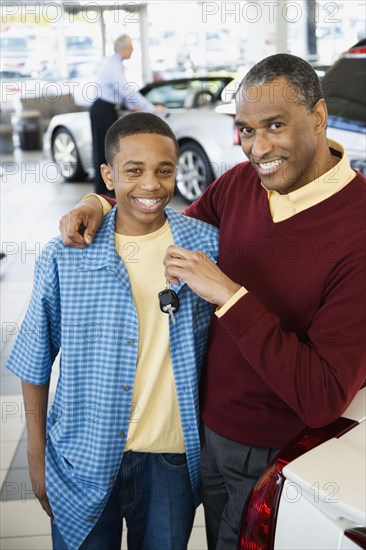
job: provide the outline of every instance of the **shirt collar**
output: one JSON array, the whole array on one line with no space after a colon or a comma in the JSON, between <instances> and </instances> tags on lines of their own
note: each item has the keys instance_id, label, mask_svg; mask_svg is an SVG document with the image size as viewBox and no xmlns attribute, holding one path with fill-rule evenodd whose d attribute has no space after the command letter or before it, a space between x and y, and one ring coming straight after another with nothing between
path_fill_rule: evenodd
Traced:
<instances>
[{"instance_id":1,"label":"shirt collar","mask_svg":"<svg viewBox=\"0 0 366 550\"><path fill-rule=\"evenodd\" d=\"M341 156L339 162L324 174L300 188L287 194L280 195L277 191L268 191L268 197L272 218L274 222L286 219L297 213L317 204L336 193L355 177L355 173L351 168L348 161L346 153L342 145L332 140L328 139L328 144L334 156Z\"/></svg>"}]
</instances>

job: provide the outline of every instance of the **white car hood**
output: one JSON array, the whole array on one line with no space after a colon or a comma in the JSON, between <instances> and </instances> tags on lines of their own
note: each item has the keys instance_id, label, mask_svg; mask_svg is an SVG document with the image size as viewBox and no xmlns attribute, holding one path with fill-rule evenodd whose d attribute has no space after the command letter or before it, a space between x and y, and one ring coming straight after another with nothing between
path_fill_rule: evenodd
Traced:
<instances>
[{"instance_id":1,"label":"white car hood","mask_svg":"<svg viewBox=\"0 0 366 550\"><path fill-rule=\"evenodd\" d=\"M366 475L366 387L359 392L351 405L342 416L356 420L359 424L339 438L334 438L306 453L285 466L283 473L286 478L300 487L302 496L311 501L312 505L321 508L322 512L334 519L345 518L361 525L366 525L366 506L365 497Z\"/></svg>"}]
</instances>

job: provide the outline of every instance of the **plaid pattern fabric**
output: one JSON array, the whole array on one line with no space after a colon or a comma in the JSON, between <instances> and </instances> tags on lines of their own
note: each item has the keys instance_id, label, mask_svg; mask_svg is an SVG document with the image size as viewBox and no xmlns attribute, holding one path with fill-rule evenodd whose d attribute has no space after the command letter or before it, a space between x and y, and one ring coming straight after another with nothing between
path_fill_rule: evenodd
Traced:
<instances>
[{"instance_id":1,"label":"plaid pattern fabric","mask_svg":"<svg viewBox=\"0 0 366 550\"><path fill-rule=\"evenodd\" d=\"M8 368L23 380L33 384L43 384L49 379L54 359L61 349L60 374L54 401L48 415L47 425L46 478L48 496L59 528L70 549L78 548L97 520L109 496L123 456L132 405L132 397L138 346L138 322L127 271L114 247L115 207L106 218L92 245L83 250L64 247L59 236L49 243L36 265L34 287L28 310L7 364ZM184 284L171 286L179 295L180 309L175 315L177 324L170 323L171 355L180 409L189 470L196 504L199 505L200 461L198 383L204 360L209 322L213 306L200 299ZM203 250L216 262L218 255L218 230L197 220L190 219L167 207L166 211L172 231L175 244L194 250Z\"/></svg>"}]
</instances>

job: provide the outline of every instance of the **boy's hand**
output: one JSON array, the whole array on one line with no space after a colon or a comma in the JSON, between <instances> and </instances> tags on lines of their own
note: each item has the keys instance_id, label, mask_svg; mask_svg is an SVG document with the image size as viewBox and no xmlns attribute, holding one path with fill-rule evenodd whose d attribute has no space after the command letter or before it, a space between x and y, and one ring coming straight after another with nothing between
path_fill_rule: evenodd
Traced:
<instances>
[{"instance_id":1,"label":"boy's hand","mask_svg":"<svg viewBox=\"0 0 366 550\"><path fill-rule=\"evenodd\" d=\"M85 246L91 244L97 230L101 225L103 218L103 208L101 202L95 197L92 196L85 199L69 212L61 218L59 226L64 245L79 248L85 248Z\"/></svg>"},{"instance_id":2,"label":"boy's hand","mask_svg":"<svg viewBox=\"0 0 366 550\"><path fill-rule=\"evenodd\" d=\"M53 515L51 507L46 493L45 470L45 452L44 450L45 449L33 452L28 451L28 461L29 473L32 484L32 488L35 495L44 510L51 519L53 519Z\"/></svg>"},{"instance_id":3,"label":"boy's hand","mask_svg":"<svg viewBox=\"0 0 366 550\"><path fill-rule=\"evenodd\" d=\"M203 299L220 307L224 305L241 287L224 274L216 264L208 258L206 254L201 251L191 251L184 248L173 245L168 247L164 261L166 279L174 284L179 284L179 281L183 281L197 294Z\"/></svg>"}]
</instances>

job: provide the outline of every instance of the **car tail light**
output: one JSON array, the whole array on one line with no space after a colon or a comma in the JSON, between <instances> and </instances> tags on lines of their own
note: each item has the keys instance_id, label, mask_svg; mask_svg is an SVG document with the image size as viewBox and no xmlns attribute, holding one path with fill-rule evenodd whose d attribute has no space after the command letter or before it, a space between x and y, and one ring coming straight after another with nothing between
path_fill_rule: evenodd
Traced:
<instances>
[{"instance_id":1,"label":"car tail light","mask_svg":"<svg viewBox=\"0 0 366 550\"><path fill-rule=\"evenodd\" d=\"M358 528L349 529L345 531L345 535L362 549L366 550L366 528L360 527Z\"/></svg>"},{"instance_id":2,"label":"car tail light","mask_svg":"<svg viewBox=\"0 0 366 550\"><path fill-rule=\"evenodd\" d=\"M233 144L236 145L241 145L240 135L239 133L239 129L234 124L234 135Z\"/></svg>"},{"instance_id":3,"label":"car tail light","mask_svg":"<svg viewBox=\"0 0 366 550\"><path fill-rule=\"evenodd\" d=\"M366 46L360 46L358 47L356 46L351 48L344 53L349 54L366 54Z\"/></svg>"},{"instance_id":4,"label":"car tail light","mask_svg":"<svg viewBox=\"0 0 366 550\"><path fill-rule=\"evenodd\" d=\"M278 503L282 490L284 479L281 472L285 464L282 464L276 460L267 470L266 472L255 486L250 497L243 519L238 548L240 550L268 550L272 547L272 543L274 539L273 531L275 526L273 520L276 516L276 512Z\"/></svg>"},{"instance_id":5,"label":"car tail light","mask_svg":"<svg viewBox=\"0 0 366 550\"><path fill-rule=\"evenodd\" d=\"M236 145L241 145L241 143L239 131L236 125L234 124L233 125L233 144ZM234 114L230 114L227 116L230 116L233 120L234 123L235 115Z\"/></svg>"},{"instance_id":6,"label":"car tail light","mask_svg":"<svg viewBox=\"0 0 366 550\"><path fill-rule=\"evenodd\" d=\"M341 418L336 421L322 428L311 429L307 428L285 447L279 453L272 461L263 475L254 487L244 509L238 543L238 550L273 550L278 506L285 479L282 473L283 468L291 461L326 441L335 437L339 437L359 423L345 418Z\"/></svg>"},{"instance_id":7,"label":"car tail light","mask_svg":"<svg viewBox=\"0 0 366 550\"><path fill-rule=\"evenodd\" d=\"M6 82L8 83L4 83L6 92L9 93L17 93L21 91L21 89L19 85L17 83L13 82Z\"/></svg>"}]
</instances>

